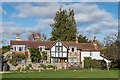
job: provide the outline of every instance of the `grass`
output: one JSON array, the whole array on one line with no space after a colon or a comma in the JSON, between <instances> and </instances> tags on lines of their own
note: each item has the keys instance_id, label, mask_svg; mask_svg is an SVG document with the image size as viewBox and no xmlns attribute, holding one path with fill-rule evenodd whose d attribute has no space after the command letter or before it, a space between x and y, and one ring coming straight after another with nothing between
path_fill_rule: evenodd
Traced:
<instances>
[{"instance_id":1,"label":"grass","mask_svg":"<svg viewBox=\"0 0 120 80\"><path fill-rule=\"evenodd\" d=\"M118 78L118 71L116 70L112 70L108 71L104 70L92 70L94 71L86 70L80 70L82 71L75 70L77 71L71 70L60 70L56 71L56 72L52 70L50 71L44 70L46 71L38 72L25 72L19 73L21 72L14 73L16 72L12 73L6 73L2 75L2 78Z\"/></svg>"}]
</instances>

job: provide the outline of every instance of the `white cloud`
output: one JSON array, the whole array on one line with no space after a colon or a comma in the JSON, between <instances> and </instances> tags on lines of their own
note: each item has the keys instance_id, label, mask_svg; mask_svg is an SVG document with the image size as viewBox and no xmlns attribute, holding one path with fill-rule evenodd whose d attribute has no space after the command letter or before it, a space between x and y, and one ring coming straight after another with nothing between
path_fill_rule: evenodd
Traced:
<instances>
[{"instance_id":1,"label":"white cloud","mask_svg":"<svg viewBox=\"0 0 120 80\"><path fill-rule=\"evenodd\" d=\"M41 20L43 19L37 19L39 20L35 20L37 21L37 25L36 25L32 27L27 26L29 27L23 27L17 26L19 27L14 27L11 25L16 25L16 23L12 22L6 22L2 23L5 24L1 26L3 26L2 31L2 32L0 32L1 33L2 33L3 39L6 38L11 39L15 39L16 38L16 34L21 34L22 35L21 38L25 40L27 37L27 35L31 33L32 32L38 32L48 34L50 35L51 28L50 28L49 24L54 23L52 21L54 20L50 19L45 19Z\"/></svg>"},{"instance_id":2,"label":"white cloud","mask_svg":"<svg viewBox=\"0 0 120 80\"><path fill-rule=\"evenodd\" d=\"M27 18L27 16L23 14L16 14L18 15L14 14L10 17L13 18Z\"/></svg>"},{"instance_id":3,"label":"white cloud","mask_svg":"<svg viewBox=\"0 0 120 80\"><path fill-rule=\"evenodd\" d=\"M43 17L41 18L45 17L50 18L54 16L59 7L60 6L57 6L57 3L51 3L55 5L51 5L47 4L50 6L40 6L42 7L38 6L31 6L33 5L26 3L28 4L23 4L16 6L16 9L19 10L20 14L15 15L17 16L21 16L19 15L31 17ZM57 7L54 6L56 5ZM21 17L21 18L22 18L23 17Z\"/></svg>"},{"instance_id":4,"label":"white cloud","mask_svg":"<svg viewBox=\"0 0 120 80\"><path fill-rule=\"evenodd\" d=\"M0 7L0 14L6 15L8 13Z\"/></svg>"},{"instance_id":5,"label":"white cloud","mask_svg":"<svg viewBox=\"0 0 120 80\"><path fill-rule=\"evenodd\" d=\"M11 26L18 25L14 22L0 22L0 26L4 27L5 26Z\"/></svg>"}]
</instances>

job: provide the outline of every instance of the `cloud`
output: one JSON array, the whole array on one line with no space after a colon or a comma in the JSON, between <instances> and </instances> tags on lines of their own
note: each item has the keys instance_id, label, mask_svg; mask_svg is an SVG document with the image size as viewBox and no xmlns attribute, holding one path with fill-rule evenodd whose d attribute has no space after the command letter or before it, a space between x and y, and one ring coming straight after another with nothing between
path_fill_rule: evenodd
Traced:
<instances>
[{"instance_id":1,"label":"cloud","mask_svg":"<svg viewBox=\"0 0 120 80\"><path fill-rule=\"evenodd\" d=\"M27 16L30 17L38 17L42 18L46 17L49 18L54 17L55 14L59 7L58 5L60 4L57 5L57 3L52 3L53 4L55 5L51 5L47 4L50 6L32 6L32 5L28 3L26 4L21 4L17 6L16 7L17 11L18 9L20 13L15 15L17 16L16 17L23 18ZM55 7L56 6L58 7ZM21 17L21 16L22 16L23 17ZM50 3L50 4L51 4L51 3Z\"/></svg>"},{"instance_id":2,"label":"cloud","mask_svg":"<svg viewBox=\"0 0 120 80\"><path fill-rule=\"evenodd\" d=\"M8 13L0 7L0 14L5 15Z\"/></svg>"},{"instance_id":3,"label":"cloud","mask_svg":"<svg viewBox=\"0 0 120 80\"><path fill-rule=\"evenodd\" d=\"M2 31L2 32L0 32L1 33L2 33L3 39L6 38L11 39L15 39L16 38L16 34L21 34L22 36L20 37L24 40L27 39L27 35L28 35L32 32L38 32L50 35L50 33L51 29L49 24L52 24L53 22L53 20L51 19L38 19L36 20L37 24L35 26L31 27L27 26L29 27L22 27L24 26L21 27L17 24L13 22L4 22L2 26L3 26ZM17 27L14 27L14 25L17 25Z\"/></svg>"},{"instance_id":4,"label":"cloud","mask_svg":"<svg viewBox=\"0 0 120 80\"><path fill-rule=\"evenodd\" d=\"M5 26L11 26L18 25L14 22L0 22L0 26L4 27Z\"/></svg>"},{"instance_id":5,"label":"cloud","mask_svg":"<svg viewBox=\"0 0 120 80\"><path fill-rule=\"evenodd\" d=\"M10 17L13 18L27 18L27 16L23 14L16 14L18 15L14 14Z\"/></svg>"}]
</instances>

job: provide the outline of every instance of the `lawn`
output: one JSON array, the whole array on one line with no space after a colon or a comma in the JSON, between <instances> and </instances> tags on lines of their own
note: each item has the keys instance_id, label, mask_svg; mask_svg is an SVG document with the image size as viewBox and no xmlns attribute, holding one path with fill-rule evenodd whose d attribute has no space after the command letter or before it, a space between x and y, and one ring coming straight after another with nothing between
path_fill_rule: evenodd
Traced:
<instances>
[{"instance_id":1,"label":"lawn","mask_svg":"<svg viewBox=\"0 0 120 80\"><path fill-rule=\"evenodd\" d=\"M19 73L21 72L13 73L6 73L1 76L4 78L118 78L118 71L116 70L112 70L108 71L104 70L92 70L94 71L87 70L83 70L79 71L69 70L70 71L66 70L62 70L64 71L59 70L59 71L54 72L56 71L49 71L35 72L27 72Z\"/></svg>"}]
</instances>

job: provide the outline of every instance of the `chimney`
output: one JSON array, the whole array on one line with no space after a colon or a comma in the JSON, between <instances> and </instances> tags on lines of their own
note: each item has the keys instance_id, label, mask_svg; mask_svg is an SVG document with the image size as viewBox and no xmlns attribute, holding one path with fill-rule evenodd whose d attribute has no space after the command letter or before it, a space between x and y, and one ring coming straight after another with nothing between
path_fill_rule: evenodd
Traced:
<instances>
[{"instance_id":1,"label":"chimney","mask_svg":"<svg viewBox=\"0 0 120 80\"><path fill-rule=\"evenodd\" d=\"M16 40L19 41L20 41L20 34L17 34Z\"/></svg>"},{"instance_id":2,"label":"chimney","mask_svg":"<svg viewBox=\"0 0 120 80\"><path fill-rule=\"evenodd\" d=\"M78 37L76 35L76 43L78 43Z\"/></svg>"},{"instance_id":3,"label":"chimney","mask_svg":"<svg viewBox=\"0 0 120 80\"><path fill-rule=\"evenodd\" d=\"M36 37L36 41L39 41L40 39L40 37L37 33Z\"/></svg>"},{"instance_id":4,"label":"chimney","mask_svg":"<svg viewBox=\"0 0 120 80\"><path fill-rule=\"evenodd\" d=\"M96 36L94 36L93 44L96 45L97 45L96 38Z\"/></svg>"}]
</instances>

